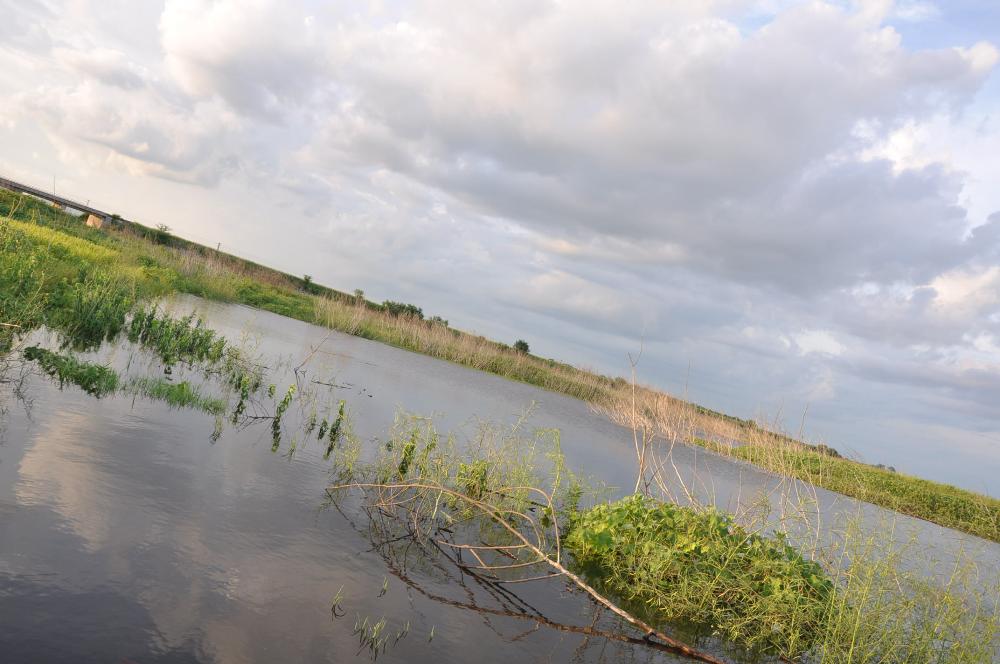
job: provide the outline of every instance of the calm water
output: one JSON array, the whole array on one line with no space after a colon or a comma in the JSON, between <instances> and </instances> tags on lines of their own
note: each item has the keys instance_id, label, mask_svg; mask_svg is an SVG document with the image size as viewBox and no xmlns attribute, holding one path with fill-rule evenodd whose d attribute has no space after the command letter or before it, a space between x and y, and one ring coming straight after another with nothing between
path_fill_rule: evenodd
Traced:
<instances>
[{"instance_id":1,"label":"calm water","mask_svg":"<svg viewBox=\"0 0 1000 664\"><path fill-rule=\"evenodd\" d=\"M474 585L464 588L425 571L410 573L414 588L392 573L364 535L337 511L322 508L330 470L317 445L301 447L292 459L272 452L268 426L226 431L212 443L213 417L196 412L171 410L163 404L121 397L94 400L73 387L62 391L40 377L30 382L31 407L10 403L0 443L0 662L186 662L367 661L353 632L356 617L385 618L393 634L409 621L410 633L378 660L416 662L678 661L668 654L454 606L454 602L502 607ZM532 406L531 427L559 427L568 461L579 470L618 487L634 483L631 433L608 422L578 401L414 354L242 307L182 298L173 303L178 311L196 307L213 327L233 338L250 337L265 357L285 359L284 366L295 366L317 346L307 378L338 384L330 398L346 399L356 432L365 438L384 434L399 409L436 417L442 430L470 431L478 418L510 423ZM725 505L775 482L771 475L691 449L677 448L675 459L688 480L704 478L700 486ZM915 532L927 552L921 559L946 561L959 548L969 551L986 570L1000 567L999 546L903 517L896 524L901 537ZM592 603L554 583L518 586L518 595L552 621L588 627L595 619ZM857 505L820 491L821 509L828 519ZM121 367L143 361L113 347L100 355ZM341 587L345 617L331 616L331 601ZM872 527L880 527L881 510L862 508ZM603 616L596 626L614 628Z\"/></svg>"}]
</instances>

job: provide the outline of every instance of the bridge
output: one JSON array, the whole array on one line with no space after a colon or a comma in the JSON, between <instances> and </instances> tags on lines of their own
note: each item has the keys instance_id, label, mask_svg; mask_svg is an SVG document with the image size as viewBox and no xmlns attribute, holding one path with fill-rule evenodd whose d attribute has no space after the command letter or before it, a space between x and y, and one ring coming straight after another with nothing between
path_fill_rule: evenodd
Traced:
<instances>
[{"instance_id":1,"label":"bridge","mask_svg":"<svg viewBox=\"0 0 1000 664\"><path fill-rule=\"evenodd\" d=\"M101 219L104 223L108 223L112 221L115 215L58 195L5 178L0 175L0 187L19 193L25 193L38 198L50 201L63 207L79 211L83 213L93 215Z\"/></svg>"}]
</instances>

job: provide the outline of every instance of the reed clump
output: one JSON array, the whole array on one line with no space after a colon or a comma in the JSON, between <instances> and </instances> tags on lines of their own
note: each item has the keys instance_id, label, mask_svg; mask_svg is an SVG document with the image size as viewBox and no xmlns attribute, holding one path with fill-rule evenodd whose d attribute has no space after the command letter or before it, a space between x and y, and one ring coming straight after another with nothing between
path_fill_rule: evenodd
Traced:
<instances>
[{"instance_id":1,"label":"reed clump","mask_svg":"<svg viewBox=\"0 0 1000 664\"><path fill-rule=\"evenodd\" d=\"M345 333L381 342L511 379L527 383L588 401L607 401L613 393L625 387L625 382L578 369L572 366L520 352L512 347L430 321L371 308L362 304L323 298L316 301L316 322Z\"/></svg>"}]
</instances>

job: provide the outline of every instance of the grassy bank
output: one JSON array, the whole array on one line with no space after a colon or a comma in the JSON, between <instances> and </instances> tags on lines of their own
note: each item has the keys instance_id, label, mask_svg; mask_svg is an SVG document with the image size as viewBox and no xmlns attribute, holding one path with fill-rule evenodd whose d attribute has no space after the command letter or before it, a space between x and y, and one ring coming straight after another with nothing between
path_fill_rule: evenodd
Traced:
<instances>
[{"instance_id":1,"label":"grassy bank","mask_svg":"<svg viewBox=\"0 0 1000 664\"><path fill-rule=\"evenodd\" d=\"M34 199L0 190L0 352L11 343L21 329L31 329L43 323L70 336L74 349L87 349L120 332L131 312L150 298L180 291L215 300L240 303L520 381L588 401L624 425L634 427L638 422L657 435L694 443L696 438L750 442L749 448L708 443L715 452L731 455L819 486L1000 542L1000 501L955 488L887 472L826 454L757 426L754 422L728 416L641 386L633 388L628 380L604 376L517 350L511 346L451 328L441 319L424 320L418 308L388 302L386 306L178 238L166 232L126 222L101 230L86 227L81 220ZM158 335L156 322L150 320L147 335ZM165 358L184 349L164 348Z\"/></svg>"},{"instance_id":2,"label":"grassy bank","mask_svg":"<svg viewBox=\"0 0 1000 664\"><path fill-rule=\"evenodd\" d=\"M1000 542L1000 501L955 487L828 455L794 444L764 444L752 442L736 446L693 438L696 443L717 453L751 463L762 468L905 514L923 519L994 541Z\"/></svg>"}]
</instances>

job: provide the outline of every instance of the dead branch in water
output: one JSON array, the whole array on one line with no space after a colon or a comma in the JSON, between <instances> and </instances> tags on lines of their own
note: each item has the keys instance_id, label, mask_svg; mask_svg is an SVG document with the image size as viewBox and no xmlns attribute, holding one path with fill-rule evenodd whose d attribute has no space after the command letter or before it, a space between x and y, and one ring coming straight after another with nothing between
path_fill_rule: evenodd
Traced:
<instances>
[{"instance_id":1,"label":"dead branch in water","mask_svg":"<svg viewBox=\"0 0 1000 664\"><path fill-rule=\"evenodd\" d=\"M463 565L467 570L488 572L499 581L501 572L547 565L553 572L537 577L505 579L509 581L525 581L562 576L600 605L640 630L649 642L665 646L691 659L712 664L724 664L722 660L670 636L618 606L565 566L560 558L559 530L554 517L555 501L550 493L536 487L511 487L543 497L546 508L542 513L552 515L547 524L524 511L507 505L496 505L435 482L418 479L410 480L367 482L362 481L333 485L327 489L329 496L350 489L360 489L368 498L367 507L381 518L393 518L404 524L412 537L418 541L444 541L445 545L451 546L446 537L455 531L444 524L468 523L471 517L463 519L452 516L449 507L471 509L474 514L484 518L512 540L515 544L488 543L481 546L457 542L456 549L476 553L478 565ZM486 564L482 557L483 553L510 549L529 552L531 556L527 561L514 556L514 562Z\"/></svg>"}]
</instances>

